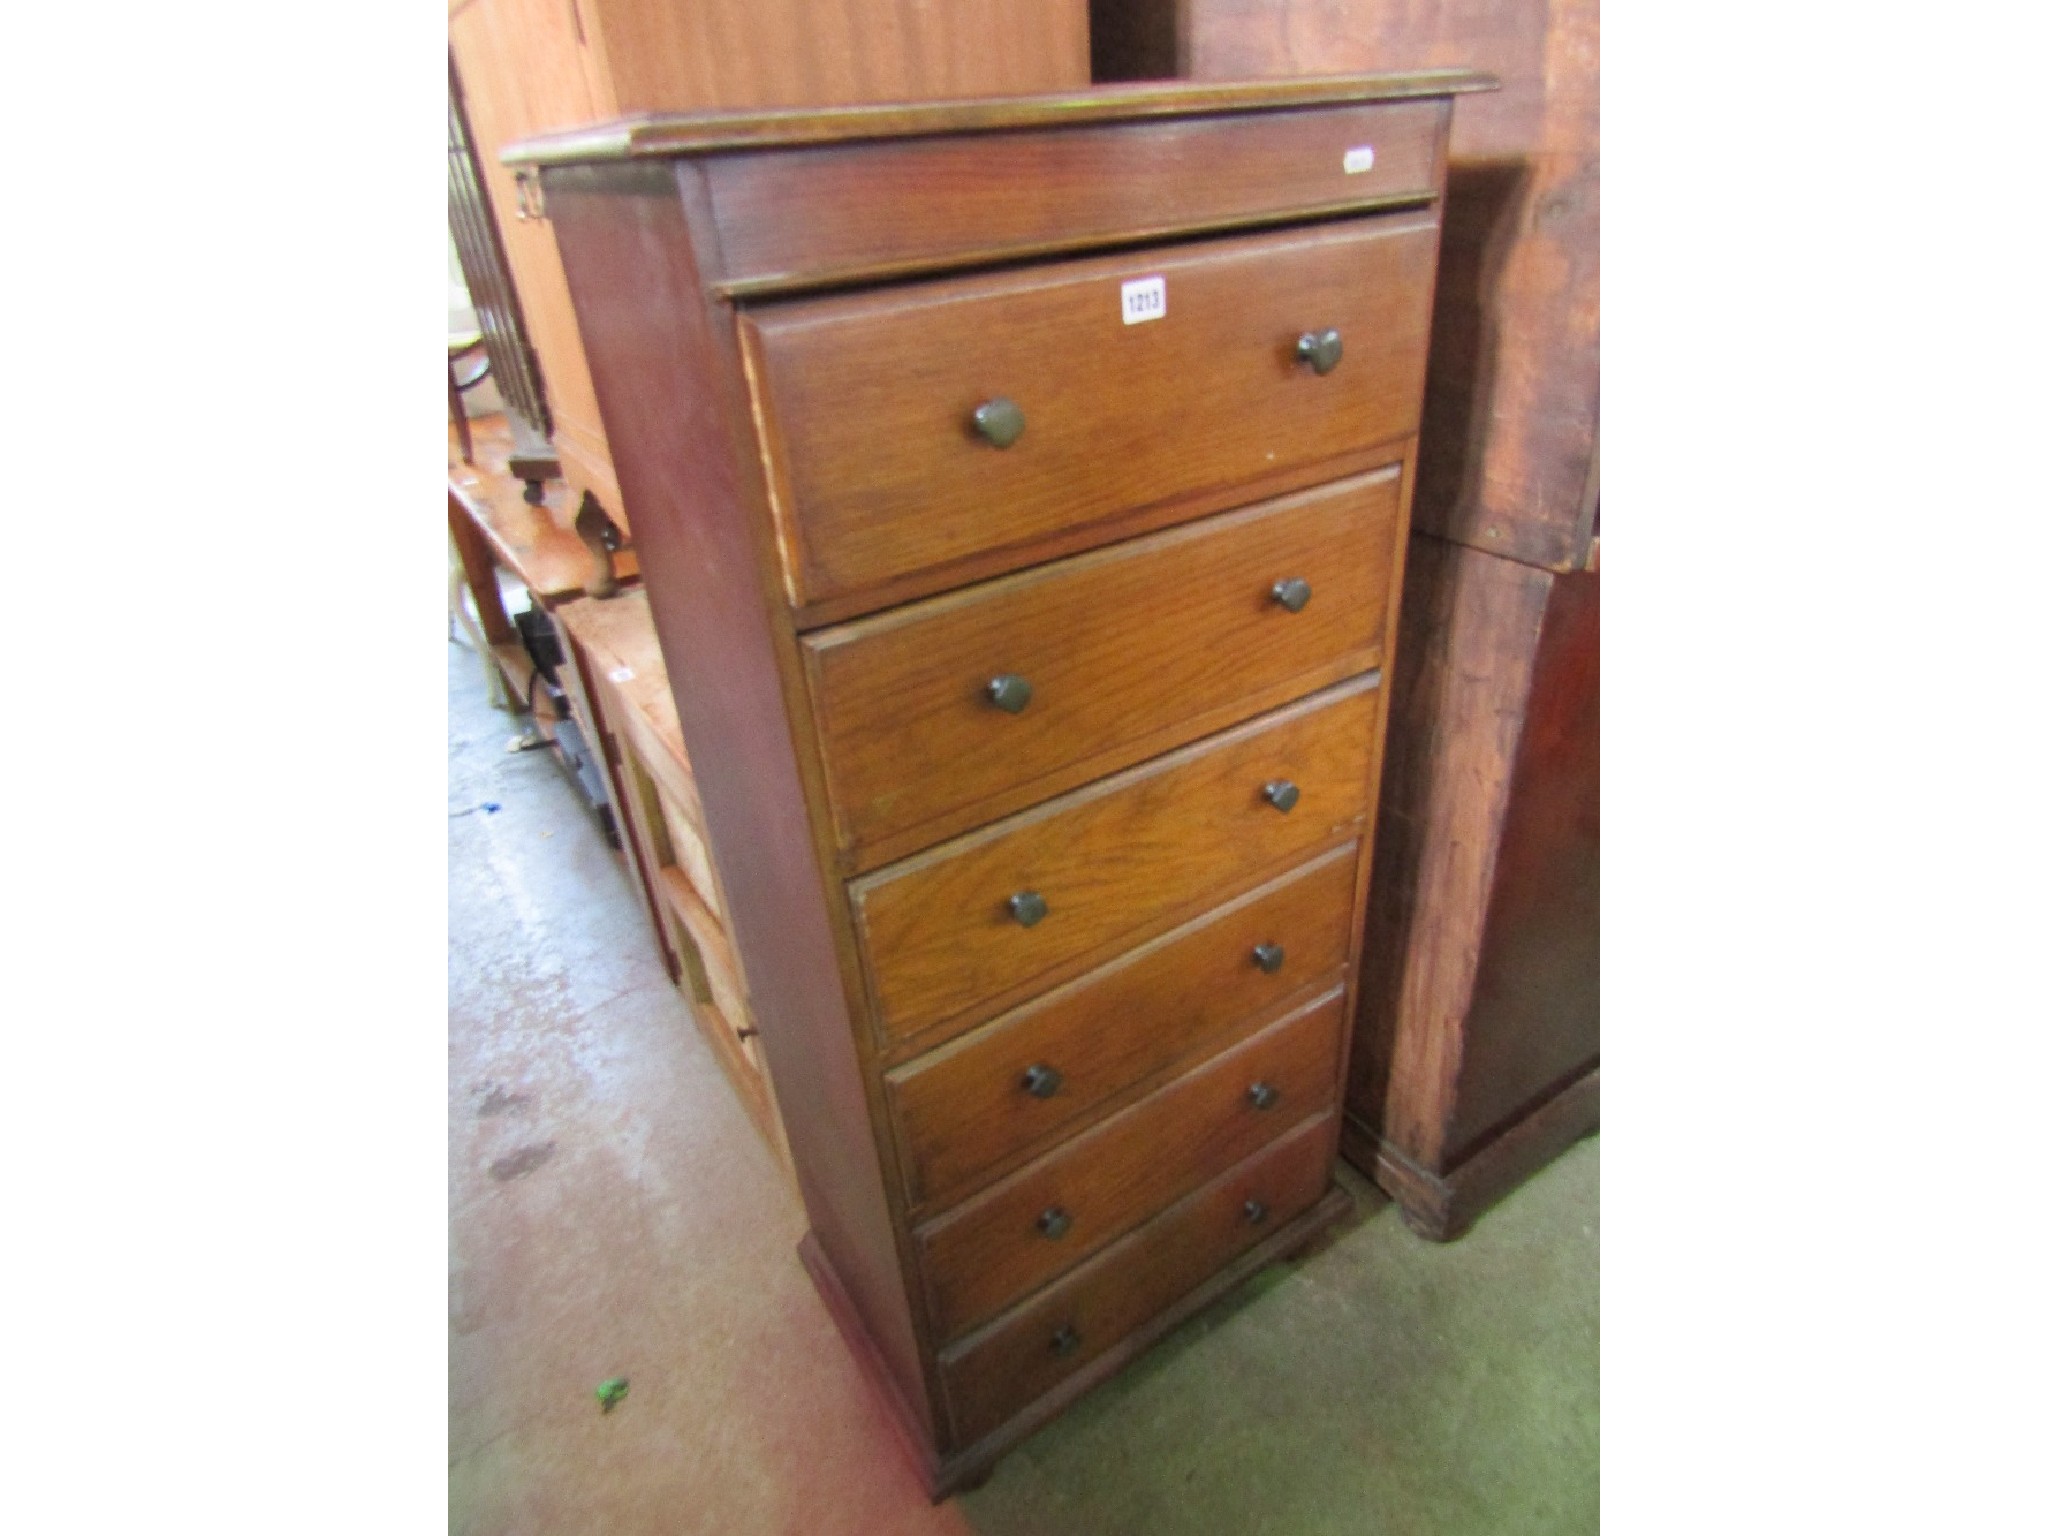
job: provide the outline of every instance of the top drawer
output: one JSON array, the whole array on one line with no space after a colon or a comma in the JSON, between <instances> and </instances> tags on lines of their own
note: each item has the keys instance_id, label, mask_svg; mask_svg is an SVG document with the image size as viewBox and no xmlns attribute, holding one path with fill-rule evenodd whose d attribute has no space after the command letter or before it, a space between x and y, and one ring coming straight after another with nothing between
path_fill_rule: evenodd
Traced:
<instances>
[{"instance_id":1,"label":"top drawer","mask_svg":"<svg viewBox=\"0 0 2048 1536\"><path fill-rule=\"evenodd\" d=\"M910 579L913 591L945 585L962 561L1009 568L1037 559L1034 543L1138 509L1224 488L1406 435L1417 427L1437 234L1434 213L1420 212L760 308L742 319L773 469L776 513L791 600L809 604ZM1340 346L1304 359L1302 338L1333 332Z\"/></svg>"}]
</instances>

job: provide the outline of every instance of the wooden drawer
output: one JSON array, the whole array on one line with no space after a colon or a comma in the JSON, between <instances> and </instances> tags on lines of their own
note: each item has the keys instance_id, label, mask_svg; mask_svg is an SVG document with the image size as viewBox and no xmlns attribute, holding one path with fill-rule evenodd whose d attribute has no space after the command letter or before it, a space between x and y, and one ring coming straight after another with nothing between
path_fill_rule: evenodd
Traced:
<instances>
[{"instance_id":1,"label":"wooden drawer","mask_svg":"<svg viewBox=\"0 0 2048 1536\"><path fill-rule=\"evenodd\" d=\"M1398 466L1073 558L806 637L805 652L841 845L865 868L1143 759L1380 664L1401 500ZM1029 696L1013 713L991 698L991 679L1022 679ZM1275 592L1282 582L1306 582L1286 595L1306 604L1294 612Z\"/></svg>"},{"instance_id":2,"label":"wooden drawer","mask_svg":"<svg viewBox=\"0 0 2048 1536\"><path fill-rule=\"evenodd\" d=\"M729 294L901 270L908 264L957 265L1253 220L1280 212L1332 211L1434 197L1439 187L1449 113L1440 101L1393 101L1274 113L1236 114L1109 128L1060 122L1051 129L855 145L784 146L712 159L705 168Z\"/></svg>"},{"instance_id":3,"label":"wooden drawer","mask_svg":"<svg viewBox=\"0 0 2048 1536\"><path fill-rule=\"evenodd\" d=\"M762 307L743 318L776 482L776 510L792 600L804 604L928 573L999 550L1010 568L1039 558L1033 543L1141 506L1163 503L1405 436L1417 426L1437 234L1434 212L1419 212ZM993 447L972 425L977 408L1001 398L1022 410L1024 430L1008 447ZM1126 324L1124 286L1153 278L1164 282L1164 317ZM1323 375L1296 355L1302 335L1329 329L1343 337L1343 360Z\"/></svg>"},{"instance_id":4,"label":"wooden drawer","mask_svg":"<svg viewBox=\"0 0 2048 1536\"><path fill-rule=\"evenodd\" d=\"M1336 976L1347 955L1358 848L1353 842L893 1072L885 1079L898 1130L907 1197L914 1207L944 1205L1100 1105L1302 990ZM1279 955L1254 956L1254 948L1278 945Z\"/></svg>"},{"instance_id":5,"label":"wooden drawer","mask_svg":"<svg viewBox=\"0 0 2048 1536\"><path fill-rule=\"evenodd\" d=\"M1122 1340L1218 1270L1315 1204L1330 1183L1338 1118L1326 1115L1304 1124L1184 1200L1019 1308L941 1357L941 1370L958 1440L973 1442Z\"/></svg>"},{"instance_id":6,"label":"wooden drawer","mask_svg":"<svg viewBox=\"0 0 2048 1536\"><path fill-rule=\"evenodd\" d=\"M1119 940L1133 940L1330 841L1362 817L1371 783L1380 701L1376 680L1360 678L853 882L849 888L882 1031L902 1039L949 1020L957 1032L1076 972ZM1298 800L1284 813L1266 798L1266 788L1284 783L1298 790ZM1034 897L1044 905L1044 916L1028 926L1014 911Z\"/></svg>"},{"instance_id":7,"label":"wooden drawer","mask_svg":"<svg viewBox=\"0 0 2048 1536\"><path fill-rule=\"evenodd\" d=\"M1077 1263L1302 1119L1334 1104L1344 996L1340 989L1309 1003L915 1233L935 1328L944 1339L957 1337Z\"/></svg>"}]
</instances>

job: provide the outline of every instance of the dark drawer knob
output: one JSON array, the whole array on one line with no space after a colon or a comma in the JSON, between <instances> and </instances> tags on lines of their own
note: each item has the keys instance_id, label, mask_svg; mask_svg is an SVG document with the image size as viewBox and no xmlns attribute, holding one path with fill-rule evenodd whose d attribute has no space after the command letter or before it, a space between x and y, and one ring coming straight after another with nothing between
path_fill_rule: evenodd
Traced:
<instances>
[{"instance_id":1,"label":"dark drawer knob","mask_svg":"<svg viewBox=\"0 0 2048 1536\"><path fill-rule=\"evenodd\" d=\"M1262 797L1282 813L1291 811L1299 801L1299 789L1294 783L1283 779L1269 782L1262 787Z\"/></svg>"},{"instance_id":2,"label":"dark drawer knob","mask_svg":"<svg viewBox=\"0 0 2048 1536\"><path fill-rule=\"evenodd\" d=\"M1050 1343L1050 1351L1055 1357L1064 1358L1071 1356L1079 1347L1081 1341L1078 1333L1070 1324L1060 1328L1053 1336Z\"/></svg>"},{"instance_id":3,"label":"dark drawer knob","mask_svg":"<svg viewBox=\"0 0 2048 1536\"><path fill-rule=\"evenodd\" d=\"M975 429L982 438L996 448L1007 448L1015 442L1024 430L1025 424L1024 414L1012 400L999 397L977 407L972 418ZM1327 372L1326 368L1318 367L1318 372Z\"/></svg>"},{"instance_id":4,"label":"dark drawer knob","mask_svg":"<svg viewBox=\"0 0 2048 1536\"><path fill-rule=\"evenodd\" d=\"M1309 363L1317 375L1327 375L1340 363L1343 353L1341 337L1337 330L1329 329L1318 332L1307 332L1301 335L1297 344L1296 354L1298 359Z\"/></svg>"},{"instance_id":5,"label":"dark drawer knob","mask_svg":"<svg viewBox=\"0 0 2048 1536\"><path fill-rule=\"evenodd\" d=\"M1038 1099L1047 1099L1055 1095L1063 1082L1062 1073L1047 1065L1035 1064L1027 1068L1023 1076L1022 1085L1027 1093Z\"/></svg>"},{"instance_id":6,"label":"dark drawer knob","mask_svg":"<svg viewBox=\"0 0 2048 1536\"><path fill-rule=\"evenodd\" d=\"M1301 612L1309 602L1312 592L1310 584L1302 578L1289 578L1275 583L1271 590L1272 598L1293 614Z\"/></svg>"},{"instance_id":7,"label":"dark drawer knob","mask_svg":"<svg viewBox=\"0 0 2048 1536\"><path fill-rule=\"evenodd\" d=\"M1252 955L1255 963L1261 971L1270 974L1278 973L1284 963L1285 951L1281 945L1269 943L1260 943L1253 948Z\"/></svg>"},{"instance_id":8,"label":"dark drawer knob","mask_svg":"<svg viewBox=\"0 0 2048 1536\"><path fill-rule=\"evenodd\" d=\"M1061 1208L1056 1206L1044 1211L1037 1220L1038 1230L1049 1239L1057 1240L1065 1236L1072 1226L1072 1217Z\"/></svg>"},{"instance_id":9,"label":"dark drawer knob","mask_svg":"<svg viewBox=\"0 0 2048 1536\"><path fill-rule=\"evenodd\" d=\"M1255 1109L1263 1111L1269 1109L1278 1102L1280 1095L1279 1091L1268 1083L1261 1081L1255 1083L1249 1088L1247 1097L1250 1103Z\"/></svg>"},{"instance_id":10,"label":"dark drawer knob","mask_svg":"<svg viewBox=\"0 0 2048 1536\"><path fill-rule=\"evenodd\" d=\"M1047 915L1048 907L1042 895L1035 891L1026 890L1014 894L1008 898L1008 910L1016 921L1027 928L1035 925Z\"/></svg>"},{"instance_id":11,"label":"dark drawer knob","mask_svg":"<svg viewBox=\"0 0 2048 1536\"><path fill-rule=\"evenodd\" d=\"M1016 674L1002 674L990 680L986 687L986 696L997 708L1014 715L1022 712L1032 700L1033 690L1028 680Z\"/></svg>"},{"instance_id":12,"label":"dark drawer knob","mask_svg":"<svg viewBox=\"0 0 2048 1536\"><path fill-rule=\"evenodd\" d=\"M1243 1213L1247 1221L1252 1225L1262 1224L1268 1213L1268 1208L1264 1203L1256 1199L1248 1199L1243 1206Z\"/></svg>"}]
</instances>

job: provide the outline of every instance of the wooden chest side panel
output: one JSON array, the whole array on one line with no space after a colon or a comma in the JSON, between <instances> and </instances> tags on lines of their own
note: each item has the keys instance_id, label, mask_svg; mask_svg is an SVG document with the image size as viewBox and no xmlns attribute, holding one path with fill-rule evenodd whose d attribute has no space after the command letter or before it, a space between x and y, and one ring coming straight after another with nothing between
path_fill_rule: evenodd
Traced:
<instances>
[{"instance_id":1,"label":"wooden chest side panel","mask_svg":"<svg viewBox=\"0 0 2048 1536\"><path fill-rule=\"evenodd\" d=\"M773 554L731 318L705 295L675 171L658 165L556 171L549 180L549 204L606 420L614 428L620 481L632 503L653 616L692 760L713 858L719 868L812 1227L915 1416L931 1434L933 1421L840 964L840 951L810 825L803 775L786 719L782 668L795 668L794 644L771 605Z\"/></svg>"}]
</instances>

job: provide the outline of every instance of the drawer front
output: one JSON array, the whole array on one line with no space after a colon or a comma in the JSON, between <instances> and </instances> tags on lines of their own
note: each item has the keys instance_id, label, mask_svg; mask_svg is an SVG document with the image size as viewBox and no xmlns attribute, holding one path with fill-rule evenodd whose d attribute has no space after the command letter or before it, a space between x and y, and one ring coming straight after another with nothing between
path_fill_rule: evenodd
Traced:
<instances>
[{"instance_id":1,"label":"drawer front","mask_svg":"<svg viewBox=\"0 0 2048 1536\"><path fill-rule=\"evenodd\" d=\"M1240 221L1430 197L1439 185L1450 104L1435 100L1360 104L1306 110L941 137L874 144L789 147L717 156L704 164L729 291L748 292L927 265L968 263Z\"/></svg>"},{"instance_id":2,"label":"drawer front","mask_svg":"<svg viewBox=\"0 0 2048 1536\"><path fill-rule=\"evenodd\" d=\"M855 881L849 888L881 1026L890 1038L905 1038L949 1020L957 1032L1055 982L1104 947L1213 902L1219 892L1311 851L1362 818L1372 773L1380 695L1375 681L1362 678Z\"/></svg>"},{"instance_id":3,"label":"drawer front","mask_svg":"<svg viewBox=\"0 0 2048 1536\"><path fill-rule=\"evenodd\" d=\"M1397 466L1378 472L1081 556L811 636L804 645L842 847L891 853L908 831L915 847L1048 797L1380 663L1402 496Z\"/></svg>"},{"instance_id":4,"label":"drawer front","mask_svg":"<svg viewBox=\"0 0 2048 1536\"><path fill-rule=\"evenodd\" d=\"M907 1196L914 1206L948 1204L996 1168L1045 1141L1094 1108L1318 981L1333 981L1347 956L1358 847L1354 842L889 1074L886 1090L898 1125Z\"/></svg>"},{"instance_id":5,"label":"drawer front","mask_svg":"<svg viewBox=\"0 0 2048 1536\"><path fill-rule=\"evenodd\" d=\"M973 1443L1139 1328L1238 1256L1312 1207L1329 1187L1339 1121L1331 1114L1304 1125L1178 1204L942 1359L941 1369L959 1443Z\"/></svg>"},{"instance_id":6,"label":"drawer front","mask_svg":"<svg viewBox=\"0 0 2048 1536\"><path fill-rule=\"evenodd\" d=\"M915 1234L937 1331L945 1339L956 1338L1068 1269L1303 1119L1334 1104L1344 994L1340 990L1304 1007L1070 1142Z\"/></svg>"},{"instance_id":7,"label":"drawer front","mask_svg":"<svg viewBox=\"0 0 2048 1536\"><path fill-rule=\"evenodd\" d=\"M1437 234L1434 214L1407 214L761 308L743 318L777 475L777 505L793 600L813 603L1000 550L1010 567L1032 562L1032 542L1133 510L1409 435L1418 419ZM1163 317L1126 324L1125 285L1154 280L1163 285ZM1297 355L1303 335L1337 331L1343 355L1325 374ZM995 437L1020 418L1022 431L1001 448L974 426L977 410L1007 400L1021 417L989 424Z\"/></svg>"}]
</instances>

